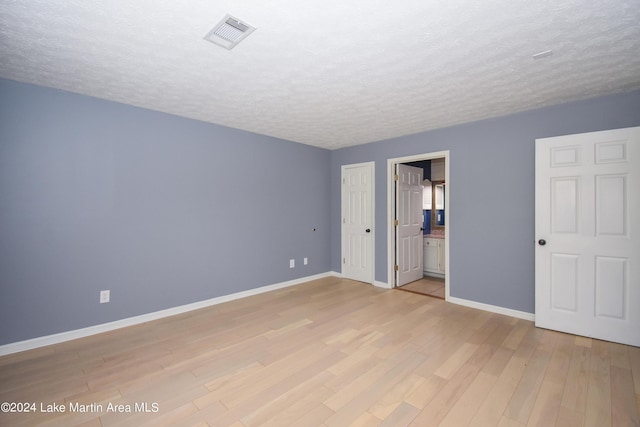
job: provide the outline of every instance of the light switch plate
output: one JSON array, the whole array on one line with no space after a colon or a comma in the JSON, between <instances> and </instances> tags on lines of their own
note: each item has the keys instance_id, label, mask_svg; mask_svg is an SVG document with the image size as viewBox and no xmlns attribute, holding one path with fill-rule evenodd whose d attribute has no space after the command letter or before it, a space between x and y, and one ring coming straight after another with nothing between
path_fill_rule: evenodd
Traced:
<instances>
[{"instance_id":1,"label":"light switch plate","mask_svg":"<svg viewBox=\"0 0 640 427\"><path fill-rule=\"evenodd\" d=\"M104 290L100 291L100 303L106 303L110 302L110 290Z\"/></svg>"}]
</instances>

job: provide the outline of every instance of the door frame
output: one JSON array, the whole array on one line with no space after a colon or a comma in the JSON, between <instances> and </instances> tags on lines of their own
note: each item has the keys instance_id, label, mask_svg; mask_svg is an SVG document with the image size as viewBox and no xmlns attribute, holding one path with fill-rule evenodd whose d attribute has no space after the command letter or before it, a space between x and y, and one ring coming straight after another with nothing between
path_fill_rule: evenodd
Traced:
<instances>
[{"instance_id":1,"label":"door frame","mask_svg":"<svg viewBox=\"0 0 640 427\"><path fill-rule=\"evenodd\" d=\"M353 164L341 165L341 172L340 182L341 192L341 208L340 213L341 235L341 253L340 260L344 259L345 255L345 229L343 220L344 210L344 190L343 181L346 169L358 167L369 166L371 169L371 206L371 257L370 262L371 284L375 284L375 236L376 232L375 219L375 164L374 160L369 162L365 162ZM340 274L343 276L344 264L341 262Z\"/></svg>"},{"instance_id":2,"label":"door frame","mask_svg":"<svg viewBox=\"0 0 640 427\"><path fill-rule=\"evenodd\" d=\"M450 207L451 194L450 173L450 150L440 151L387 159L387 252L388 287L392 289L396 287L396 275L394 270L395 260L395 228L393 222L393 215L395 203L394 179L395 167L398 164L441 158L445 158L445 181L447 186L445 202L445 301L450 300L450 271L449 267L450 263Z\"/></svg>"}]
</instances>

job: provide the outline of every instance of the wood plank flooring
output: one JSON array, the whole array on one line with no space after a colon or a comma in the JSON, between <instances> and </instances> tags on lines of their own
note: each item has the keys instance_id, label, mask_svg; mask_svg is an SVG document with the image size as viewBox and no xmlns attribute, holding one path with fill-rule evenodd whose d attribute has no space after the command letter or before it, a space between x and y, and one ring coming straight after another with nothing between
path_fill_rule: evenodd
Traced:
<instances>
[{"instance_id":1,"label":"wood plank flooring","mask_svg":"<svg viewBox=\"0 0 640 427\"><path fill-rule=\"evenodd\" d=\"M397 288L399 290L417 293L441 299L445 299L445 283L444 279L427 276L424 276L422 279L412 282Z\"/></svg>"},{"instance_id":2,"label":"wood plank flooring","mask_svg":"<svg viewBox=\"0 0 640 427\"><path fill-rule=\"evenodd\" d=\"M530 322L460 306L408 292L385 290L339 278L327 278L120 330L0 358L0 402L35 402L37 411L29 413L0 413L1 426L213 426L217 427L288 426L561 426L640 426L640 349L536 328ZM41 407L56 404L67 412L41 412Z\"/></svg>"}]
</instances>

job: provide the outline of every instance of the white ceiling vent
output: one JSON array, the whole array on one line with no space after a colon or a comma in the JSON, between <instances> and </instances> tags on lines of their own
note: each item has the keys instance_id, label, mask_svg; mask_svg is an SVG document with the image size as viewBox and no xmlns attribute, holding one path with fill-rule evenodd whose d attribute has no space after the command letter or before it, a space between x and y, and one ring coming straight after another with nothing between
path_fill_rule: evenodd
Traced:
<instances>
[{"instance_id":1,"label":"white ceiling vent","mask_svg":"<svg viewBox=\"0 0 640 427\"><path fill-rule=\"evenodd\" d=\"M247 24L240 21L236 18L230 15L226 15L204 38L204 39L229 49L231 49L255 30L255 28Z\"/></svg>"}]
</instances>

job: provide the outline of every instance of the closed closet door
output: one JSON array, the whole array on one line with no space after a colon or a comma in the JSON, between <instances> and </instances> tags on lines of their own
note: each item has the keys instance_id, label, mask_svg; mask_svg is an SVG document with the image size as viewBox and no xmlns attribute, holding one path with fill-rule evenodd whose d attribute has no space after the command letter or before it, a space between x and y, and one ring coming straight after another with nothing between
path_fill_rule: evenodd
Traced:
<instances>
[{"instance_id":1,"label":"closed closet door","mask_svg":"<svg viewBox=\"0 0 640 427\"><path fill-rule=\"evenodd\" d=\"M374 163L369 163L342 166L342 275L346 278L369 283L373 283L374 277L373 226L374 219L373 210L373 191Z\"/></svg>"}]
</instances>

